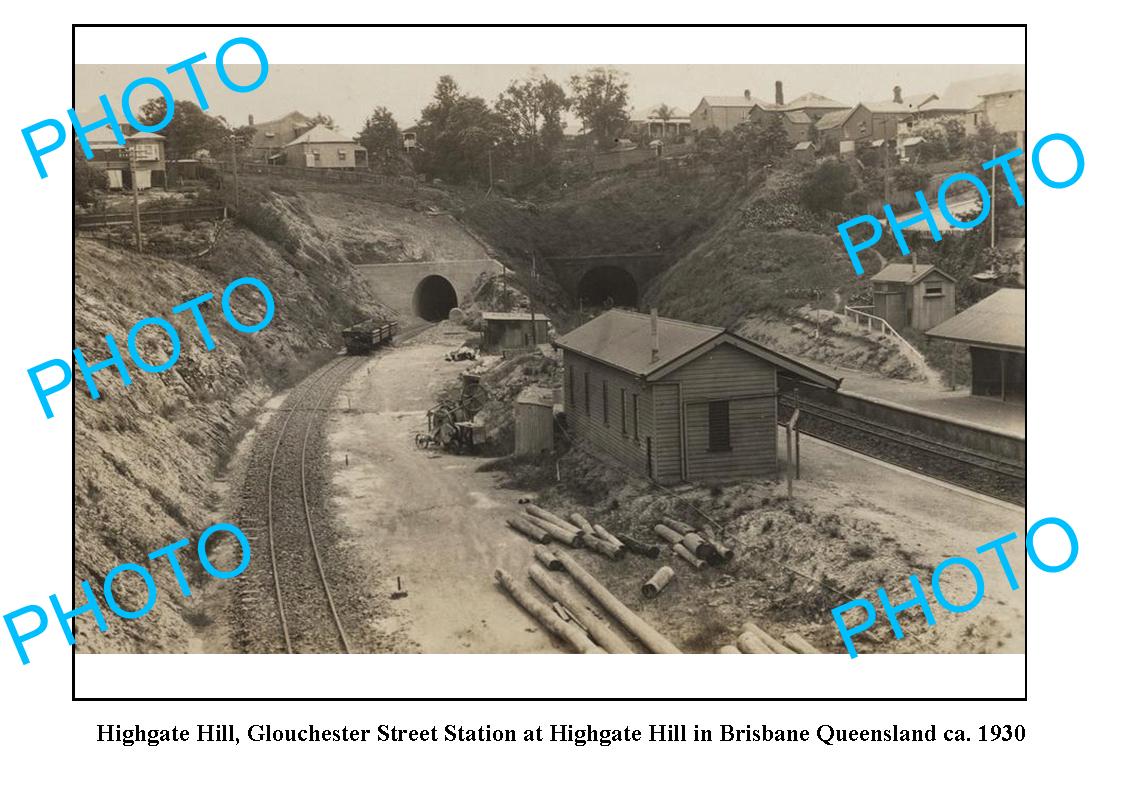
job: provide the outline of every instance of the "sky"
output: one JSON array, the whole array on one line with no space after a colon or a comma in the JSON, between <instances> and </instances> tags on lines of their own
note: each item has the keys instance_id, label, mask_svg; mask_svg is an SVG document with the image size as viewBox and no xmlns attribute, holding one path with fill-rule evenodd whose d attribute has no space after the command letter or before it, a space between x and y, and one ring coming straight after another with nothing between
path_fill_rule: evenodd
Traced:
<instances>
[{"instance_id":1,"label":"sky","mask_svg":"<svg viewBox=\"0 0 1123 796\"><path fill-rule=\"evenodd\" d=\"M310 115L319 112L331 115L341 130L356 133L374 106L385 105L403 128L413 125L431 97L439 76L450 73L466 93L481 96L491 104L510 82L541 72L568 88L568 76L588 70L589 65L306 65L272 64L264 85L244 95L227 90L219 80L212 65L196 67L212 113L222 115L234 126L247 123L250 113L261 123L296 109ZM982 65L662 65L618 65L614 67L626 73L633 107L638 111L663 103L691 112L703 95L740 95L747 89L764 100L774 101L774 81L783 80L786 101L810 91L850 104L860 101L889 101L895 84L907 95L928 92L941 93L950 82L1015 71L1024 73L1024 66ZM75 67L75 109L82 121L99 118L97 97L105 92L116 109L124 86L139 76L153 76L165 80L176 99L195 99L185 74L166 76L163 65L79 65ZM257 75L257 65L230 66L231 79L248 85ZM134 93L132 104L137 107L158 92L146 86Z\"/></svg>"}]
</instances>

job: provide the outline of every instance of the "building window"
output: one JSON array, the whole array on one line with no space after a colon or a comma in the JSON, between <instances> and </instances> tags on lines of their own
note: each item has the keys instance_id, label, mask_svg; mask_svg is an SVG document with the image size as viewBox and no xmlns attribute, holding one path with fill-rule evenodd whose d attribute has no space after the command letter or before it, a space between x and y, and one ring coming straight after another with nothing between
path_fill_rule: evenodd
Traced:
<instances>
[{"instance_id":1,"label":"building window","mask_svg":"<svg viewBox=\"0 0 1123 796\"><path fill-rule=\"evenodd\" d=\"M925 283L925 297L942 297L944 294L944 288L942 283Z\"/></svg>"},{"instance_id":2,"label":"building window","mask_svg":"<svg viewBox=\"0 0 1123 796\"><path fill-rule=\"evenodd\" d=\"M729 401L713 401L708 404L709 414L709 442L708 451L713 452L731 451L730 436Z\"/></svg>"},{"instance_id":3,"label":"building window","mask_svg":"<svg viewBox=\"0 0 1123 796\"><path fill-rule=\"evenodd\" d=\"M590 404L590 395L589 374L587 370L584 374L583 384L584 392L584 408L586 415L591 415Z\"/></svg>"},{"instance_id":4,"label":"building window","mask_svg":"<svg viewBox=\"0 0 1123 796\"><path fill-rule=\"evenodd\" d=\"M346 151L342 149L337 151L338 161L347 161L347 156Z\"/></svg>"},{"instance_id":5,"label":"building window","mask_svg":"<svg viewBox=\"0 0 1123 796\"><path fill-rule=\"evenodd\" d=\"M320 154L319 150L313 150L314 161L316 162L320 162Z\"/></svg>"},{"instance_id":6,"label":"building window","mask_svg":"<svg viewBox=\"0 0 1123 796\"><path fill-rule=\"evenodd\" d=\"M602 383L602 397L603 419L604 426L609 426L609 414L608 391L608 383L606 379Z\"/></svg>"},{"instance_id":7,"label":"building window","mask_svg":"<svg viewBox=\"0 0 1123 796\"><path fill-rule=\"evenodd\" d=\"M638 401L638 395L633 393L632 398L633 422L633 439L637 441L639 440Z\"/></svg>"},{"instance_id":8,"label":"building window","mask_svg":"<svg viewBox=\"0 0 1123 796\"><path fill-rule=\"evenodd\" d=\"M568 406L575 409L574 386L574 382L572 369L567 369L566 375L567 383Z\"/></svg>"},{"instance_id":9,"label":"building window","mask_svg":"<svg viewBox=\"0 0 1123 796\"><path fill-rule=\"evenodd\" d=\"M626 394L625 389L621 387L620 392L621 426L621 435L626 438L627 434L627 417Z\"/></svg>"}]
</instances>

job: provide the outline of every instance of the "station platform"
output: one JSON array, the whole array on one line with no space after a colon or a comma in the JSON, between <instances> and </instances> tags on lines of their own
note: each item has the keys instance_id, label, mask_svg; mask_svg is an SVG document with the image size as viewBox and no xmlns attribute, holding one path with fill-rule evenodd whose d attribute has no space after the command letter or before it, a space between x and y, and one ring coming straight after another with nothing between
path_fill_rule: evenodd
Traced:
<instances>
[{"instance_id":1,"label":"station platform","mask_svg":"<svg viewBox=\"0 0 1123 796\"><path fill-rule=\"evenodd\" d=\"M1006 434L1014 434L1024 438L1026 425L1026 407L1022 404L1003 402L999 399L971 395L969 386L963 384L953 392L949 388L924 382L887 378L860 371L814 363L813 367L843 381L839 391L895 405L930 415L979 426Z\"/></svg>"}]
</instances>

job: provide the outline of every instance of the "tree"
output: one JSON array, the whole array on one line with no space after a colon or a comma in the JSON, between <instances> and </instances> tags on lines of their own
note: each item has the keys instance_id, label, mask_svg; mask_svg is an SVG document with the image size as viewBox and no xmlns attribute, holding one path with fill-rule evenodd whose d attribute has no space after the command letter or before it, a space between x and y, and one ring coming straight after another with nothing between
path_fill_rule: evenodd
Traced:
<instances>
[{"instance_id":1,"label":"tree","mask_svg":"<svg viewBox=\"0 0 1123 796\"><path fill-rule=\"evenodd\" d=\"M610 148L619 134L626 126L629 120L627 110L629 106L628 85L625 80L626 74L612 68L597 67L589 69L584 75L572 75L570 81L573 109L582 120L586 129L592 133L598 145L604 148Z\"/></svg>"},{"instance_id":2,"label":"tree","mask_svg":"<svg viewBox=\"0 0 1123 796\"><path fill-rule=\"evenodd\" d=\"M976 128L975 134L967 138L965 142L967 152L972 160L980 163L992 159L995 149L1000 156L1016 147L1016 138L1011 133L999 133L995 127L988 122L982 121Z\"/></svg>"},{"instance_id":3,"label":"tree","mask_svg":"<svg viewBox=\"0 0 1123 796\"><path fill-rule=\"evenodd\" d=\"M171 121L158 133L166 138L165 147L168 159L191 158L199 149L209 149L216 155L229 147L231 131L222 118L206 114L200 107L191 101L174 101L174 111ZM166 102L162 96L147 101L141 107L138 119L147 126L153 126L163 120L166 114Z\"/></svg>"},{"instance_id":4,"label":"tree","mask_svg":"<svg viewBox=\"0 0 1123 796\"><path fill-rule=\"evenodd\" d=\"M749 122L737 125L733 131L733 146L741 152L744 168L760 168L767 165L772 165L784 158L792 146L778 114L768 112L763 118L757 117L751 118Z\"/></svg>"},{"instance_id":5,"label":"tree","mask_svg":"<svg viewBox=\"0 0 1123 796\"><path fill-rule=\"evenodd\" d=\"M401 132L391 112L384 106L377 106L365 121L358 137L358 143L365 147L368 153L368 161L372 169L381 173L393 174L401 171L403 166Z\"/></svg>"},{"instance_id":6,"label":"tree","mask_svg":"<svg viewBox=\"0 0 1123 796\"><path fill-rule=\"evenodd\" d=\"M76 141L73 150L73 181L74 203L83 206L88 206L94 204L96 200L95 190L105 190L108 186L108 179L104 171L94 168L87 159Z\"/></svg>"},{"instance_id":7,"label":"tree","mask_svg":"<svg viewBox=\"0 0 1123 796\"><path fill-rule=\"evenodd\" d=\"M432 101L422 111L419 127L419 136L422 145L421 162L423 169L432 175L455 182L463 182L473 179L486 179L487 155L499 138L501 127L498 117L482 98L464 95L451 76L445 75L439 79Z\"/></svg>"},{"instance_id":8,"label":"tree","mask_svg":"<svg viewBox=\"0 0 1123 796\"><path fill-rule=\"evenodd\" d=\"M339 130L332 116L318 112L309 119L309 129L317 125L321 125L330 130Z\"/></svg>"},{"instance_id":9,"label":"tree","mask_svg":"<svg viewBox=\"0 0 1123 796\"><path fill-rule=\"evenodd\" d=\"M500 144L503 156L519 165L521 182L538 182L543 176L543 170L552 160L563 139L564 124L561 118L562 112L569 108L570 102L561 86L547 77L540 75L521 81L513 81L495 102L495 110L500 128Z\"/></svg>"},{"instance_id":10,"label":"tree","mask_svg":"<svg viewBox=\"0 0 1123 796\"><path fill-rule=\"evenodd\" d=\"M926 170L912 164L904 163L896 167L892 174L893 183L896 189L912 192L925 191L931 179L931 174Z\"/></svg>"},{"instance_id":11,"label":"tree","mask_svg":"<svg viewBox=\"0 0 1123 796\"><path fill-rule=\"evenodd\" d=\"M844 210L846 197L853 187L853 179L849 168L846 164L833 160L828 160L819 165L811 174L801 189L801 201L805 206L814 211Z\"/></svg>"}]
</instances>

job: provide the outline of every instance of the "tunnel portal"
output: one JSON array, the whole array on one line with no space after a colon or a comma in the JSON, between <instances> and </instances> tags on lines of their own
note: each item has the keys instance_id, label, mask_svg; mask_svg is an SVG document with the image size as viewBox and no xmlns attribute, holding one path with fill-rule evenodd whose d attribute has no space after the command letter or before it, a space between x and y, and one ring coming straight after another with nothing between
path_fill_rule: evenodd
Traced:
<instances>
[{"instance_id":1,"label":"tunnel portal","mask_svg":"<svg viewBox=\"0 0 1123 796\"><path fill-rule=\"evenodd\" d=\"M458 299L454 286L445 278L438 275L429 275L420 281L415 289L413 299L413 307L415 314L427 321L440 321L448 318L450 310L458 306Z\"/></svg>"},{"instance_id":2,"label":"tunnel portal","mask_svg":"<svg viewBox=\"0 0 1123 796\"><path fill-rule=\"evenodd\" d=\"M635 307L638 303L638 286L633 276L625 269L615 266L598 266L591 269L583 275L577 287L578 298L587 306L597 305Z\"/></svg>"}]
</instances>

